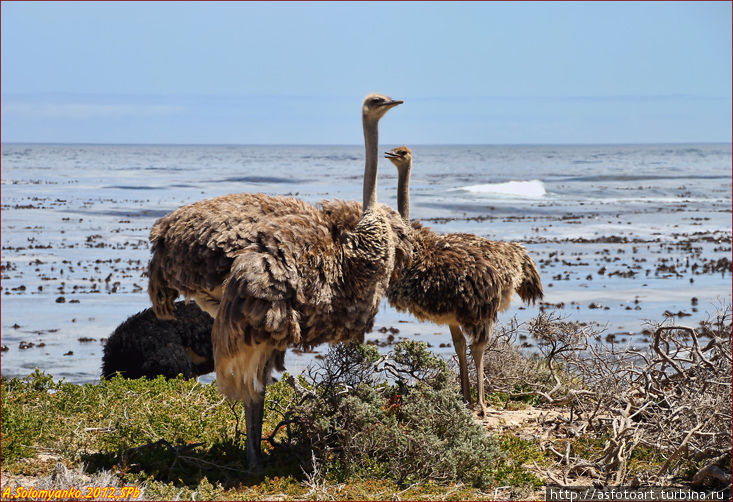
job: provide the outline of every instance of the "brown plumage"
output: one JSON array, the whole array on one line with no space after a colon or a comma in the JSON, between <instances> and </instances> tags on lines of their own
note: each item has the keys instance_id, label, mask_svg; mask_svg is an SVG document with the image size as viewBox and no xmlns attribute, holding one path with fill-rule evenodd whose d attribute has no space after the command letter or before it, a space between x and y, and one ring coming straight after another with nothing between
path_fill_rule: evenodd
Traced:
<instances>
[{"instance_id":1,"label":"brown plumage","mask_svg":"<svg viewBox=\"0 0 733 502\"><path fill-rule=\"evenodd\" d=\"M325 200L315 206L291 197L276 197L258 193L237 193L200 201L179 208L155 222L150 233L152 252L148 270L149 279L148 290L155 314L161 319L174 319L174 302L181 295L194 299L200 307L215 318L222 292L222 286L228 275L235 257L251 240L256 223L269 219L292 215L307 216L318 210L328 222L334 235L354 229L361 216L362 204L353 201ZM401 218L396 212L390 210L389 215L394 231L398 233L397 262L408 258L411 251Z\"/></svg>"},{"instance_id":2,"label":"brown plumage","mask_svg":"<svg viewBox=\"0 0 733 502\"><path fill-rule=\"evenodd\" d=\"M543 297L542 286L537 268L524 247L519 243L494 241L471 234L459 233L439 235L417 223L412 223L414 245L413 260L400 270L398 278L390 284L387 295L390 304L400 311L408 311L420 320L449 325L459 363L462 391L466 402L471 402L466 359L466 342L464 336L468 337L477 372L479 414L485 414L485 404L483 388L483 355L499 312L508 308L515 292L527 303L533 303ZM403 217L409 221L409 178L412 165L412 154L409 148L401 146L384 155L394 163L399 172L398 206Z\"/></svg>"},{"instance_id":3,"label":"brown plumage","mask_svg":"<svg viewBox=\"0 0 733 502\"><path fill-rule=\"evenodd\" d=\"M363 339L363 334L371 328L376 310L396 265L411 257L410 229L396 212L376 204L377 122L386 111L402 102L378 95L369 95L362 106L367 158L364 183L364 206L356 202L324 201L316 206L291 198L271 197L260 194L234 194L188 205L157 221L151 232L152 256L149 268L149 293L157 315L166 318L171 317L173 300L180 294L193 298L202 308L218 319L213 335L219 387L226 396L245 401L247 428L247 454L250 467L256 470L260 465L260 441L264 388L274 367L281 368L285 349L289 345L311 346L326 341L334 342L349 339ZM228 283L227 295L221 303L226 279Z\"/></svg>"},{"instance_id":4,"label":"brown plumage","mask_svg":"<svg viewBox=\"0 0 733 502\"><path fill-rule=\"evenodd\" d=\"M353 230L334 235L328 220L317 210L308 215L291 215L266 221L258 226L253 241L235 260L215 323L212 339L215 349L218 384L224 395L249 402L262 392L268 376L264 373L253 378L254 367L241 363L252 354L255 346L267 351L259 353L261 358L278 357L288 347L308 348L324 342L362 341L365 332L371 330L374 318L394 268L397 239L391 227L387 212L379 207L365 212ZM257 364L261 369L269 366L260 359Z\"/></svg>"},{"instance_id":5,"label":"brown plumage","mask_svg":"<svg viewBox=\"0 0 733 502\"><path fill-rule=\"evenodd\" d=\"M234 258L250 235L253 224L266 217L277 217L289 214L307 213L313 210L313 206L293 197L275 197L262 194L240 193L208 199L184 206L157 220L151 229L150 236L152 256L149 265L149 278L148 291L156 315L162 319L173 319L173 303L180 294L192 298L214 318L221 296L221 286L228 275Z\"/></svg>"}]
</instances>

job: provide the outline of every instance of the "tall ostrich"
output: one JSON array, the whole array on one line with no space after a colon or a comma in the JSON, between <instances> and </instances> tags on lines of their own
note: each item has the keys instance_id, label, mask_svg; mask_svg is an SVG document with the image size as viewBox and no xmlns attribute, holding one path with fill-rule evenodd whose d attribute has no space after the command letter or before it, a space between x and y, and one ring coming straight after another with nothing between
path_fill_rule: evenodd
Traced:
<instances>
[{"instance_id":1,"label":"tall ostrich","mask_svg":"<svg viewBox=\"0 0 733 502\"><path fill-rule=\"evenodd\" d=\"M329 213L314 208L310 211L267 219L253 228L249 245L235 258L214 323L212 338L218 387L225 396L244 402L247 434L246 449L249 469L261 469L261 435L265 390L274 368L281 369L285 351L289 347L309 348L324 342L334 343L350 340L363 342L364 334L372 329L375 314L394 272L396 248L399 237L394 229L390 209L377 204L378 122L387 111L402 102L369 95L361 106L366 152L362 213L353 230L345 230L333 225ZM401 221L404 232L409 232L407 225Z\"/></svg>"},{"instance_id":2,"label":"tall ostrich","mask_svg":"<svg viewBox=\"0 0 733 502\"><path fill-rule=\"evenodd\" d=\"M211 340L212 318L194 303L177 302L174 307L176 320L159 320L150 308L131 316L116 328L105 344L102 362L102 378L110 378L118 372L126 378L155 377L162 375L169 379L181 374L186 378L191 378L214 371L213 350Z\"/></svg>"},{"instance_id":3,"label":"tall ostrich","mask_svg":"<svg viewBox=\"0 0 733 502\"><path fill-rule=\"evenodd\" d=\"M250 241L255 224L263 220L295 215L310 216L316 209L331 224L330 233L337 234L354 229L361 216L362 208L358 202L322 201L317 207L292 197L277 197L254 193L237 193L200 201L183 206L156 221L150 232L152 254L148 271L149 280L148 291L156 315L161 319L174 319L174 302L179 295L194 299L200 307L214 317L217 311L222 293L222 286L229 273L235 257ZM406 227L397 212L389 211L390 226L398 235L397 262L409 258L410 245ZM363 101L364 116L376 117L402 102L377 94L370 94ZM378 154L375 150L374 155L375 163ZM369 124L376 131L377 126Z\"/></svg>"},{"instance_id":4,"label":"tall ostrich","mask_svg":"<svg viewBox=\"0 0 733 502\"><path fill-rule=\"evenodd\" d=\"M390 284L387 294L390 304L400 311L409 311L417 318L449 326L458 358L462 392L465 400L470 404L471 397L467 366L465 334L469 339L471 354L476 364L479 414L483 417L486 408L484 396L483 373L484 352L491 335L498 313L507 309L515 291L526 304L543 298L541 281L535 264L521 244L510 242L492 241L472 234L458 233L440 235L414 222L414 249L412 262L399 271L399 277ZM412 152L407 146L400 146L384 154L398 168L398 209L404 219L409 222L409 181L412 164Z\"/></svg>"}]
</instances>

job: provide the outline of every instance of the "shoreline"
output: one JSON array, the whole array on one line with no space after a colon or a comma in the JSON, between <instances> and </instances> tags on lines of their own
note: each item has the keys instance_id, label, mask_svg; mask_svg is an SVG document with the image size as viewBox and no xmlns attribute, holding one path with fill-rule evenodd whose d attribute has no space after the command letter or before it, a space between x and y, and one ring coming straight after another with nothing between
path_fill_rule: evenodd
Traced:
<instances>
[{"instance_id":1,"label":"shoreline","mask_svg":"<svg viewBox=\"0 0 733 502\"><path fill-rule=\"evenodd\" d=\"M607 334L623 341L643 340L644 320L661 318L666 314L693 328L731 296L730 247L720 231L699 236L688 236L683 241L629 242L611 238L600 238L591 243L581 239L525 244L539 268L546 296L537 306L524 306L516 297L509 311L499 316L498 327L515 316L522 322L542 311L551 310L569 319L607 328ZM58 248L40 243L32 249L12 250L23 254L3 259L3 273L20 272L19 285L4 288L2 306L2 375L23 376L37 367L77 383L98 381L103 341L125 318L149 307L144 276L146 245L134 240L123 242L124 255L141 258L113 258L120 249L93 248L108 252L108 258L74 262L61 256ZM453 355L452 342L446 326L418 322L408 314L398 313L384 301L375 322L374 331L366 335L367 342L386 347L387 335L377 330L399 329L396 341L410 338L429 342L437 353L449 357ZM308 355L289 351L285 366L292 370L303 370L316 355L327 350L324 345ZM85 242L90 249L99 244L90 234ZM125 282L104 278L126 276ZM693 255L688 254L691 247L699 251Z\"/></svg>"},{"instance_id":2,"label":"shoreline","mask_svg":"<svg viewBox=\"0 0 733 502\"><path fill-rule=\"evenodd\" d=\"M680 319L694 326L720 302L731 301L731 204L730 151L727 145L694 147L609 147L423 147L413 174L413 215L438 233L469 232L491 239L523 242L539 268L546 296L543 304L523 308L517 298L497 322L506 324L515 314L522 322L545 308L580 321L606 326L609 334L642 333L644 319L660 319L664 313L690 315ZM103 147L89 149L68 146L22 147L3 145L1 345L9 349L0 353L2 375L23 375L37 367L75 381L96 381L101 363L102 342L123 320L150 306L147 294L148 231L156 218L183 204L231 192L263 192L275 195L293 195L313 203L325 198L359 199L362 148L316 147L207 148ZM388 336L377 329L400 329L394 337L426 340L438 354L453 355L452 342L447 327L419 322L386 306L384 302L368 340L382 345ZM531 198L463 192L459 187L524 179L543 180L546 196ZM394 207L395 172L383 164L380 185L380 202ZM316 354L290 355L288 367L303 368ZM445 172L446 159L455 160L456 168Z\"/></svg>"}]
</instances>

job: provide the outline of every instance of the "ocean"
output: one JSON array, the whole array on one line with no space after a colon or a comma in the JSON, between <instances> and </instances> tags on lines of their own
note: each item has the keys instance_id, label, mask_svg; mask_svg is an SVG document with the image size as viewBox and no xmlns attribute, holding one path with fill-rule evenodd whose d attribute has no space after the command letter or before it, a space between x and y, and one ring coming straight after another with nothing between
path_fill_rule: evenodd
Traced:
<instances>
[{"instance_id":1,"label":"ocean","mask_svg":"<svg viewBox=\"0 0 733 502\"><path fill-rule=\"evenodd\" d=\"M411 184L411 215L438 232L471 232L491 239L523 242L538 265L547 296L541 305L524 307L517 297L511 309L499 317L499 327L514 317L522 323L542 310L553 310L566 319L593 324L617 343L645 343L643 331L649 321L670 320L693 327L731 300L731 144L672 144L666 145L526 146L412 146L414 161ZM148 232L155 219L186 203L234 192L261 192L274 195L292 195L314 202L330 198L360 200L364 153L362 146L193 146L2 144L2 234L1 373L8 377L25 375L37 368L74 383L98 381L104 340L127 317L150 306L144 272L149 258ZM447 327L418 322L408 314L398 313L384 302L368 340L383 341L392 327L396 338L416 338L428 342L435 351L449 357L453 352ZM380 162L379 201L396 208L396 169L384 158ZM285 362L289 371L301 371L316 355L290 352ZM397 145L381 145L382 152Z\"/></svg>"}]
</instances>

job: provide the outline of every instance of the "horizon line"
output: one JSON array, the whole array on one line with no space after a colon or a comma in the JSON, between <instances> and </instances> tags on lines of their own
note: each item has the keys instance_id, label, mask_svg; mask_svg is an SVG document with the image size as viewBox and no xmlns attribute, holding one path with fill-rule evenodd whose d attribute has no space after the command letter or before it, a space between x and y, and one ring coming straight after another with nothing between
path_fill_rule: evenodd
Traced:
<instances>
[{"instance_id":1,"label":"horizon line","mask_svg":"<svg viewBox=\"0 0 733 502\"><path fill-rule=\"evenodd\" d=\"M182 143L164 143L121 142L117 143L103 142L77 142L49 141L0 141L0 146L7 145L35 145L39 146L47 145L82 146L186 146L209 147L341 147L362 147L364 144L334 143ZM490 146L494 147L511 146L523 146L527 147L546 146L642 146L665 145L733 145L733 141L650 141L648 142L617 142L555 143L412 143L413 146L444 147L471 146ZM384 142L386 146L394 143Z\"/></svg>"}]
</instances>

